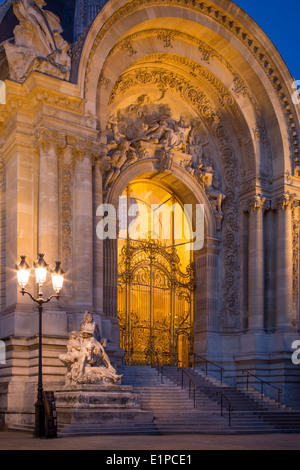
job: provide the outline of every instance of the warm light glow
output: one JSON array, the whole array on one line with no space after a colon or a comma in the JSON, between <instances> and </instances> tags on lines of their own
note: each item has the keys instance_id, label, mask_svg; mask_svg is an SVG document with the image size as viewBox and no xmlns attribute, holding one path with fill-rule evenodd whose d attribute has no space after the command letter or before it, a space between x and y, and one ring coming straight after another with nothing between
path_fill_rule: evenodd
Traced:
<instances>
[{"instance_id":1,"label":"warm light glow","mask_svg":"<svg viewBox=\"0 0 300 470\"><path fill-rule=\"evenodd\" d=\"M56 262L56 267L52 272L52 279L53 289L58 293L62 290L63 286L64 278L64 272L61 268L60 265L61 263L60 262Z\"/></svg>"},{"instance_id":2,"label":"warm light glow","mask_svg":"<svg viewBox=\"0 0 300 470\"><path fill-rule=\"evenodd\" d=\"M23 290L28 283L29 278L31 269L30 270L29 266L25 260L26 258L25 256L21 256L21 262L16 266L17 272L18 283Z\"/></svg>"},{"instance_id":3,"label":"warm light glow","mask_svg":"<svg viewBox=\"0 0 300 470\"><path fill-rule=\"evenodd\" d=\"M47 274L47 270L48 266L44 259L44 254L39 254L39 258L37 262L35 263L34 264L35 271L36 281L39 285L42 285L46 280Z\"/></svg>"},{"instance_id":4,"label":"warm light glow","mask_svg":"<svg viewBox=\"0 0 300 470\"><path fill-rule=\"evenodd\" d=\"M47 273L47 269L45 268L35 268L35 271L36 281L39 285L43 284L46 280Z\"/></svg>"}]
</instances>

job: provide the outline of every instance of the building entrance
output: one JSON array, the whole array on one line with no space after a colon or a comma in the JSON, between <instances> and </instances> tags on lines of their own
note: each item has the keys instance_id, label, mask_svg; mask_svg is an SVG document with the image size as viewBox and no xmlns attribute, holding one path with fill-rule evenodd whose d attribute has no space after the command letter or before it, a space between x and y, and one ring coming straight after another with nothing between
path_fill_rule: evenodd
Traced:
<instances>
[{"instance_id":1,"label":"building entrance","mask_svg":"<svg viewBox=\"0 0 300 470\"><path fill-rule=\"evenodd\" d=\"M121 346L125 351L125 363L129 365L138 364L182 365L187 367L189 355L193 349L193 301L194 279L192 259L192 253L188 248L188 230L184 230L184 225L188 224L182 207L175 195L154 184L138 181L127 188L120 201L120 222L118 280L118 315L121 332Z\"/></svg>"}]
</instances>

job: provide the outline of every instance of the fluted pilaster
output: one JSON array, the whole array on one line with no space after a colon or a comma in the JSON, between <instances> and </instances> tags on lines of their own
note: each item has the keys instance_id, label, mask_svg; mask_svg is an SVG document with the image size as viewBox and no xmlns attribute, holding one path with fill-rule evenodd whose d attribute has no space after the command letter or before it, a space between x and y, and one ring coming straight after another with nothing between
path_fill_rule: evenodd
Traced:
<instances>
[{"instance_id":1,"label":"fluted pilaster","mask_svg":"<svg viewBox=\"0 0 300 470\"><path fill-rule=\"evenodd\" d=\"M272 208L277 211L277 250L276 255L277 259L276 282L276 303L277 309L276 313L277 325L277 329L282 331L289 330L291 326L293 306L293 276L292 229L292 207L295 202L294 197L289 194L284 194L277 197L272 201Z\"/></svg>"},{"instance_id":2,"label":"fluted pilaster","mask_svg":"<svg viewBox=\"0 0 300 470\"><path fill-rule=\"evenodd\" d=\"M248 327L250 332L261 332L264 327L264 242L263 219L264 210L266 207L266 199L260 195L255 195L246 202L245 208L249 213L249 237L248 260Z\"/></svg>"}]
</instances>

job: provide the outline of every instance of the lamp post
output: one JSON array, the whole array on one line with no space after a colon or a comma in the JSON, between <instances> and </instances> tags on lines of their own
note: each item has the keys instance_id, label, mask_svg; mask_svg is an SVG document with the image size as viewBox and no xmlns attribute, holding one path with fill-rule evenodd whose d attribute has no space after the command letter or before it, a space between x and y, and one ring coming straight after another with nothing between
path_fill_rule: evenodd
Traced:
<instances>
[{"instance_id":1,"label":"lamp post","mask_svg":"<svg viewBox=\"0 0 300 470\"><path fill-rule=\"evenodd\" d=\"M64 275L60 262L56 262L56 267L51 272L53 288L56 293L46 299L43 298L43 285L46 280L48 270L48 266L44 259L44 254L39 254L39 259L34 264L35 275L38 286L38 297L36 298L28 292L25 289L29 279L31 269L27 263L25 256L21 256L21 262L16 267L19 285L21 289L20 293L24 296L26 293L34 302L38 304L39 318L39 351L38 374L38 388L37 401L35 405L35 430L34 437L39 438L45 437L45 413L43 391L42 364L42 321L43 305L48 302L53 298L59 299L62 288L63 287Z\"/></svg>"}]
</instances>

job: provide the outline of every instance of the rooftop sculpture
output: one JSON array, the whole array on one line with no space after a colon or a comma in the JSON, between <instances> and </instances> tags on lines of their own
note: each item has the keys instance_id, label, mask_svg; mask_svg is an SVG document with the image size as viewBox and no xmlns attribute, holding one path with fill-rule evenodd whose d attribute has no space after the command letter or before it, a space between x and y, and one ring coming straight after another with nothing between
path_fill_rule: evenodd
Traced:
<instances>
[{"instance_id":1,"label":"rooftop sculpture","mask_svg":"<svg viewBox=\"0 0 300 470\"><path fill-rule=\"evenodd\" d=\"M20 23L15 27L14 31L15 43L8 42L4 45L9 66L11 79L21 82L25 80L31 71L35 70L68 80L69 78L71 66L71 58L68 53L70 46L60 35L63 31L58 17L52 13L42 9L47 3L43 0L13 0L13 10Z\"/></svg>"}]
</instances>

